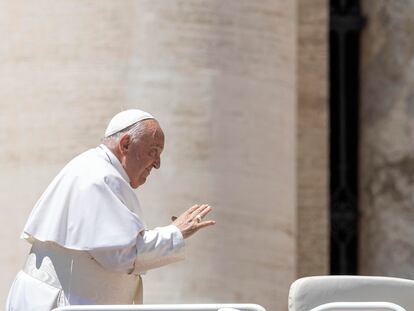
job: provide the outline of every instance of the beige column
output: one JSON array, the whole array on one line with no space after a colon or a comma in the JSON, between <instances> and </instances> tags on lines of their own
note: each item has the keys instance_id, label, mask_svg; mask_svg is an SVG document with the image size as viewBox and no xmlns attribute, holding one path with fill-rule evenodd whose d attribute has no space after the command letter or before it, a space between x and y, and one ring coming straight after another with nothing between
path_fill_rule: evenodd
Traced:
<instances>
[{"instance_id":1,"label":"beige column","mask_svg":"<svg viewBox=\"0 0 414 311\"><path fill-rule=\"evenodd\" d=\"M360 182L360 207L361 211L360 234L360 272L364 274L393 276L414 278L413 260L414 256L413 178L414 158L413 153L414 131L414 64L413 60L414 50L413 38L414 22L414 3L410 1L372 1L364 0L363 10L368 22L362 36L361 101Z\"/></svg>"},{"instance_id":2,"label":"beige column","mask_svg":"<svg viewBox=\"0 0 414 311\"><path fill-rule=\"evenodd\" d=\"M0 48L0 97L3 109L0 135L2 145L0 182L2 189L0 196L4 215L0 227L3 246L0 291L2 302L15 273L23 262L27 248L24 242L18 242L18 235L35 201L59 169L75 155L98 144L109 118L121 109L139 107L157 116L166 134L166 144L161 167L138 192L150 227L168 224L171 216L196 203L210 203L215 207L211 217L217 220L215 228L200 234L187 241L187 258L185 262L151 272L144 276L144 303L256 302L271 310L286 310L289 285L300 275L318 274L327 271L326 190L327 161L326 149L326 1L318 1L312 6L305 1L218 1L45 1L1 1L0 32L3 42Z\"/></svg>"},{"instance_id":3,"label":"beige column","mask_svg":"<svg viewBox=\"0 0 414 311\"><path fill-rule=\"evenodd\" d=\"M329 274L329 224L328 219L329 171L329 158L328 137L329 129L328 116L329 112L328 107L328 1L324 0L313 1L299 0L298 5L298 35L297 62L298 66L297 75L297 132L297 201L297 277Z\"/></svg>"},{"instance_id":4,"label":"beige column","mask_svg":"<svg viewBox=\"0 0 414 311\"><path fill-rule=\"evenodd\" d=\"M168 6L161 2L144 2L137 12L138 29L145 29L137 43L137 73L130 77L129 84L142 86L136 92L137 98L148 100L146 104L159 117L166 130L167 144L163 168L142 192L142 198L148 208L152 223L166 221L170 215L195 202L210 202L215 208L212 215L217 221L217 227L188 241L187 262L149 274L145 279L146 302L258 302L273 311L286 308L289 283L295 279L296 267L296 174L295 142L296 138L296 10L295 2L275 1L266 2L214 1L170 1Z\"/></svg>"}]
</instances>

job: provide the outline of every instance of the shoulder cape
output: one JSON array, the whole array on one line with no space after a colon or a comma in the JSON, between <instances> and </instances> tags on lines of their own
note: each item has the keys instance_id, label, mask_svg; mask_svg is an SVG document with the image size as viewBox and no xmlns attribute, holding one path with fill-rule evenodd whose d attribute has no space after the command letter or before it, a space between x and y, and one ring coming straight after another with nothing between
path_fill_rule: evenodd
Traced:
<instances>
[{"instance_id":1,"label":"shoulder cape","mask_svg":"<svg viewBox=\"0 0 414 311\"><path fill-rule=\"evenodd\" d=\"M110 160L102 149L96 147L78 156L68 163L54 179L43 194L32 211L22 233L22 237L30 241L34 238L41 241L53 241L64 247L79 250L108 249L128 247L136 243L136 238L139 232L145 229L138 198L128 183L111 163Z\"/></svg>"}]
</instances>

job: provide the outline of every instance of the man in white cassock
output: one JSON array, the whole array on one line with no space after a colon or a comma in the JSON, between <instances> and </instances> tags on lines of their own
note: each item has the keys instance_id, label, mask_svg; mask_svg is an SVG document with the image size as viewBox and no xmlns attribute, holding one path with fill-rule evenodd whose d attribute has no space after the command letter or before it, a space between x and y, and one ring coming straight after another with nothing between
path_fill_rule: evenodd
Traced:
<instances>
[{"instance_id":1,"label":"man in white cassock","mask_svg":"<svg viewBox=\"0 0 414 311\"><path fill-rule=\"evenodd\" d=\"M152 115L137 109L132 109L121 112L112 118L106 130L102 145L81 154L68 163L53 180L34 207L24 228L22 235L32 246L24 267L17 275L10 290L6 304L6 311L47 311L60 306L87 304L142 304L142 281L140 275L151 269L163 266L183 259L184 239L201 229L214 224L212 220L206 221L202 220L212 208L207 205L195 205L174 220L170 225L150 230L146 228L139 202L134 190L145 182L152 169L160 167L160 156L164 146L164 135L158 123Z\"/></svg>"}]
</instances>

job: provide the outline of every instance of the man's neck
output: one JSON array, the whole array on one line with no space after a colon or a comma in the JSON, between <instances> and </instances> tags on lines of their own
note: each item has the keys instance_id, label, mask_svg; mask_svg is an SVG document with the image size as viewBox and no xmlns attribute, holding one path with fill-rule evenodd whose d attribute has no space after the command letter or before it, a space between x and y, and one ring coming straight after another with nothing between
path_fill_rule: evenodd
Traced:
<instances>
[{"instance_id":1,"label":"man's neck","mask_svg":"<svg viewBox=\"0 0 414 311\"><path fill-rule=\"evenodd\" d=\"M113 154L118 159L120 163L122 163L121 159L121 155L118 149L118 147L117 149L115 145L115 147L107 144L103 143Z\"/></svg>"}]
</instances>

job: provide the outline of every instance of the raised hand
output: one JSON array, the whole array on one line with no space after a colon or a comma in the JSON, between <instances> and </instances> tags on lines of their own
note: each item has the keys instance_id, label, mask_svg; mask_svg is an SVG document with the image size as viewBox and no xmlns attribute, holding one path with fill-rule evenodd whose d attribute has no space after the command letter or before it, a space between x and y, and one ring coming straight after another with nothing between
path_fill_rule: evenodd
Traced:
<instances>
[{"instance_id":1,"label":"raised hand","mask_svg":"<svg viewBox=\"0 0 414 311\"><path fill-rule=\"evenodd\" d=\"M174 224L181 232L184 238L188 238L189 237L199 230L215 224L214 220L203 221L203 218L213 209L207 204L203 204L201 205L195 205L190 208L178 217L172 219Z\"/></svg>"}]
</instances>

